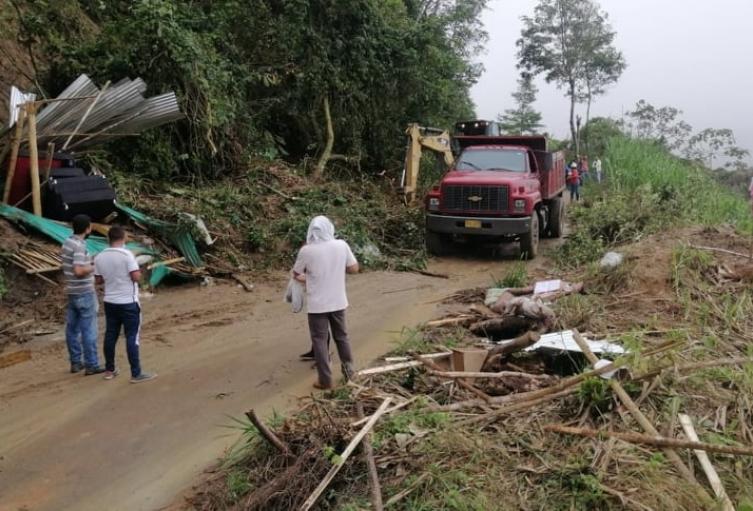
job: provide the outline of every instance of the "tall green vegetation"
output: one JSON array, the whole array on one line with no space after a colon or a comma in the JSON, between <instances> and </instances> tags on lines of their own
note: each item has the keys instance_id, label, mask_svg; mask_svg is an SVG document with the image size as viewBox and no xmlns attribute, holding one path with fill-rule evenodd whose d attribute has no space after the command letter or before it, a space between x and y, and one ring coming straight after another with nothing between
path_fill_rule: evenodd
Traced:
<instances>
[{"instance_id":1,"label":"tall green vegetation","mask_svg":"<svg viewBox=\"0 0 753 511\"><path fill-rule=\"evenodd\" d=\"M574 266L597 259L609 248L641 239L645 235L676 226L701 224L711 226L729 224L744 232L753 231L753 221L747 200L715 179L713 172L699 164L679 158L655 140L638 139L620 134L604 142L604 157L606 181L603 186L587 188L585 204L570 209L574 229L557 254L559 261L566 266Z\"/></svg>"},{"instance_id":2,"label":"tall green vegetation","mask_svg":"<svg viewBox=\"0 0 753 511\"><path fill-rule=\"evenodd\" d=\"M503 114L499 116L500 124L505 133L521 135L526 134L533 134L543 127L542 120L542 115L533 108L533 104L536 100L536 96L538 89L533 82L533 77L530 73L522 72L518 82L518 88L512 95L515 104L515 108L505 110Z\"/></svg>"},{"instance_id":3,"label":"tall green vegetation","mask_svg":"<svg viewBox=\"0 0 753 511\"><path fill-rule=\"evenodd\" d=\"M576 103L586 102L588 118L593 99L606 91L607 86L617 81L626 65L622 53L613 46L615 34L608 22L606 13L593 0L540 0L534 11L534 15L523 17L524 27L517 43L519 66L535 74L543 74L547 82L553 82L560 88L564 88L570 103L569 121L572 141L575 151L579 153L579 139L576 121Z\"/></svg>"},{"instance_id":4,"label":"tall green vegetation","mask_svg":"<svg viewBox=\"0 0 753 511\"><path fill-rule=\"evenodd\" d=\"M226 2L163 0L136 0L132 2L4 0L13 4L19 23L5 25L7 37L25 37L30 52L40 64L38 81L46 94L55 95L79 73L87 73L97 82L139 76L147 82L150 94L172 89L178 93L187 119L110 148L119 159L118 164L158 177L212 177L235 170L250 156L286 156L294 160L320 155L327 141L324 102L330 107L334 137L333 152L358 169L381 170L398 159L403 145L395 130L412 120L439 126L473 115L469 91L482 69L472 61L487 38L478 18L488 0L255 0Z\"/></svg>"}]
</instances>

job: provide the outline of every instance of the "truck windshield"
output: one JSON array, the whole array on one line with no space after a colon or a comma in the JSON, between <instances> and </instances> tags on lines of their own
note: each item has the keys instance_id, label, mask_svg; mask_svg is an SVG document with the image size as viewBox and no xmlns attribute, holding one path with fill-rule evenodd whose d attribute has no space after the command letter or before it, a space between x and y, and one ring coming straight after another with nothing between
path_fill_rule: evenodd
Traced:
<instances>
[{"instance_id":1,"label":"truck windshield","mask_svg":"<svg viewBox=\"0 0 753 511\"><path fill-rule=\"evenodd\" d=\"M466 171L495 170L517 172L526 172L526 152L518 150L490 149L474 149L463 152L456 166L457 170Z\"/></svg>"}]
</instances>

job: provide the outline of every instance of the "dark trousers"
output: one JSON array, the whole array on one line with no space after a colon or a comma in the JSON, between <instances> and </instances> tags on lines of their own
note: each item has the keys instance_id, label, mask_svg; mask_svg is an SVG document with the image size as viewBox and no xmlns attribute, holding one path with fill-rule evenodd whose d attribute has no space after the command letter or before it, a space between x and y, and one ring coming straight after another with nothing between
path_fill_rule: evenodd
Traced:
<instances>
[{"instance_id":1,"label":"dark trousers","mask_svg":"<svg viewBox=\"0 0 753 511\"><path fill-rule=\"evenodd\" d=\"M127 354L132 377L140 376L141 370L139 356L139 338L141 318L141 310L138 303L122 304L115 304L104 302L106 322L106 327L104 339L104 352L107 371L115 371L115 347L122 327L125 333Z\"/></svg>"},{"instance_id":2,"label":"dark trousers","mask_svg":"<svg viewBox=\"0 0 753 511\"><path fill-rule=\"evenodd\" d=\"M330 330L334 339L341 363L344 376L349 379L353 371L353 363L351 350L346 327L345 310L326 313L308 313L308 320L319 381L321 385L332 386L332 374L330 366L328 343Z\"/></svg>"}]
</instances>

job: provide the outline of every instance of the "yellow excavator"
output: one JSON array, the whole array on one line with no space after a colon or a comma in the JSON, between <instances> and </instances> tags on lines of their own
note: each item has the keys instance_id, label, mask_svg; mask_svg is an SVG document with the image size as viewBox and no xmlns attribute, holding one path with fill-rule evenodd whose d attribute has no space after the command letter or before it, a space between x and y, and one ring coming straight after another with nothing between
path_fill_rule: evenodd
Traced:
<instances>
[{"instance_id":1,"label":"yellow excavator","mask_svg":"<svg viewBox=\"0 0 753 511\"><path fill-rule=\"evenodd\" d=\"M449 131L436 128L424 127L414 123L409 125L405 132L408 140L405 162L401 183L401 187L405 202L409 204L415 200L422 153L424 149L432 151L443 157L447 169L454 164L454 158L451 147L451 140Z\"/></svg>"}]
</instances>

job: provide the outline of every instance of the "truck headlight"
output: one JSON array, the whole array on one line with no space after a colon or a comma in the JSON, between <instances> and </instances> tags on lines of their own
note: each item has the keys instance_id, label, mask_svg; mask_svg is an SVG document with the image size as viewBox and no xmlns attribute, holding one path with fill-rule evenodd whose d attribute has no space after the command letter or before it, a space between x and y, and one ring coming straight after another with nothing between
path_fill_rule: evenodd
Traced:
<instances>
[{"instance_id":1,"label":"truck headlight","mask_svg":"<svg viewBox=\"0 0 753 511\"><path fill-rule=\"evenodd\" d=\"M439 209L440 202L439 198L430 198L429 201L428 206L429 210L435 211Z\"/></svg>"},{"instance_id":2,"label":"truck headlight","mask_svg":"<svg viewBox=\"0 0 753 511\"><path fill-rule=\"evenodd\" d=\"M521 211L519 212L525 211L526 203L527 202L523 199L518 199L514 201L514 207L515 211Z\"/></svg>"}]
</instances>

